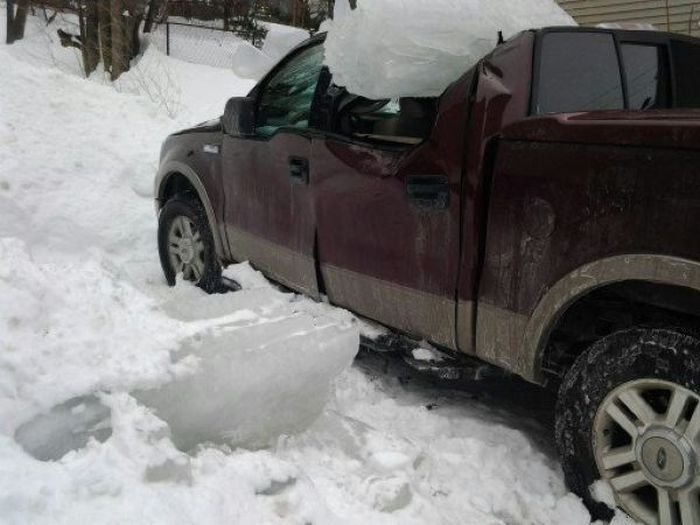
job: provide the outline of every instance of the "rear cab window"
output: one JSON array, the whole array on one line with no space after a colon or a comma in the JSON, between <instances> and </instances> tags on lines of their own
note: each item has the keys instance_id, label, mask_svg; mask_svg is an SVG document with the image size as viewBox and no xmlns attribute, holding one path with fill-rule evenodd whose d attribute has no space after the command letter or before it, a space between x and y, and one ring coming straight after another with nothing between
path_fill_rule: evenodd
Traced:
<instances>
[{"instance_id":1,"label":"rear cab window","mask_svg":"<svg viewBox=\"0 0 700 525\"><path fill-rule=\"evenodd\" d=\"M607 109L621 109L625 107L620 67L613 36L608 33L586 32L551 32L543 34L536 83L536 95L534 109L535 114L572 112Z\"/></svg>"},{"instance_id":2,"label":"rear cab window","mask_svg":"<svg viewBox=\"0 0 700 525\"><path fill-rule=\"evenodd\" d=\"M669 83L666 48L658 45L623 42L620 46L624 67L628 96L628 105L630 109L638 110L662 108L666 108L670 106Z\"/></svg>"},{"instance_id":3,"label":"rear cab window","mask_svg":"<svg viewBox=\"0 0 700 525\"><path fill-rule=\"evenodd\" d=\"M583 29L577 30L544 30L539 36L534 76L531 114L540 114L622 109L645 110L676 108L700 108L700 42L695 39L680 37L659 32L613 31Z\"/></svg>"}]
</instances>

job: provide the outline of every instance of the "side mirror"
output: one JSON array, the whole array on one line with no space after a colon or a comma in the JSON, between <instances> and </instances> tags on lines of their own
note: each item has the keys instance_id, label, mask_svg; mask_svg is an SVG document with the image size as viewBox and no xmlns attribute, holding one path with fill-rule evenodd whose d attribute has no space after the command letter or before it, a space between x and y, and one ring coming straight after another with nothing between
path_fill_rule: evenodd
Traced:
<instances>
[{"instance_id":1,"label":"side mirror","mask_svg":"<svg viewBox=\"0 0 700 525\"><path fill-rule=\"evenodd\" d=\"M230 135L243 137L255 135L255 99L248 97L235 97L228 100L222 120L224 132Z\"/></svg>"}]
</instances>

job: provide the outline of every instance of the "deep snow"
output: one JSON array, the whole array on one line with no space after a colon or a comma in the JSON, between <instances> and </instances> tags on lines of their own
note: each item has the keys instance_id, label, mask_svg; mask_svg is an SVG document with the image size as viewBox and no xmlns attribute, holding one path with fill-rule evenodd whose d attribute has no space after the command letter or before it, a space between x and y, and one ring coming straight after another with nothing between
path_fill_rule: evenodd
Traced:
<instances>
[{"instance_id":1,"label":"deep snow","mask_svg":"<svg viewBox=\"0 0 700 525\"><path fill-rule=\"evenodd\" d=\"M502 395L503 385L475 394L441 389L423 383L382 357L366 356L349 369L344 367L356 350L357 324L347 312L279 291L244 263L226 271L244 285L241 292L208 297L192 286L165 287L157 261L151 184L162 138L176 128L215 116L227 96L243 94L253 83L226 70L168 59L152 47L139 65L155 81L181 94L176 112L139 87L111 86L99 78L81 80L67 55L33 19L27 39L11 47L0 46L0 284L0 523L102 523L265 524L269 523L360 524L585 524L591 521L578 499L566 491L537 402L513 408L510 400L530 392L518 383L509 385L516 395ZM81 447L52 462L32 457L57 458L72 447ZM224 443L229 439L248 446L233 448ZM46 49L61 60L45 61ZM271 408L281 398L290 402Z\"/></svg>"}]
</instances>

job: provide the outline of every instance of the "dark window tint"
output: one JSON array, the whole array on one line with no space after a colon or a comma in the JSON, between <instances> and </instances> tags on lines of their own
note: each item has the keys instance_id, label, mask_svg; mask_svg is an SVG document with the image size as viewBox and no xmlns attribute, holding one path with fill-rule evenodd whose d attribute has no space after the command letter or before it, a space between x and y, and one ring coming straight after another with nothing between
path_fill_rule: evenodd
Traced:
<instances>
[{"instance_id":1,"label":"dark window tint","mask_svg":"<svg viewBox=\"0 0 700 525\"><path fill-rule=\"evenodd\" d=\"M672 41L671 46L674 64L674 71L676 86L676 107L695 108L700 107L700 46L680 41Z\"/></svg>"},{"instance_id":2,"label":"dark window tint","mask_svg":"<svg viewBox=\"0 0 700 525\"><path fill-rule=\"evenodd\" d=\"M546 34L542 42L535 109L536 113L572 112L601 109L620 109L624 107L624 102L619 64L614 41L612 35L603 33L576 33L555 32Z\"/></svg>"},{"instance_id":3,"label":"dark window tint","mask_svg":"<svg viewBox=\"0 0 700 525\"><path fill-rule=\"evenodd\" d=\"M308 128L310 112L322 65L324 49L322 45L316 45L301 52L286 63L282 67L265 86L258 107L257 133L263 135L270 135L281 127Z\"/></svg>"},{"instance_id":4,"label":"dark window tint","mask_svg":"<svg viewBox=\"0 0 700 525\"><path fill-rule=\"evenodd\" d=\"M622 44L621 48L624 64L630 109L648 109L668 107L668 84L665 63L664 48L652 45Z\"/></svg>"}]
</instances>

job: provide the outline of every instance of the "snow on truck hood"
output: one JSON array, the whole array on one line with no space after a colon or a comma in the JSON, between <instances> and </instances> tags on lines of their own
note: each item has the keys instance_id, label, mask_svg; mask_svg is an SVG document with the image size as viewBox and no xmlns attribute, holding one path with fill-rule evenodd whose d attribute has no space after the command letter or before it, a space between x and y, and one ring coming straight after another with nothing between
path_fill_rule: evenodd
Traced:
<instances>
[{"instance_id":1,"label":"snow on truck hood","mask_svg":"<svg viewBox=\"0 0 700 525\"><path fill-rule=\"evenodd\" d=\"M508 38L523 30L547 26L576 25L573 19L552 0L359 0L356 10L350 10L346 0L336 2L335 19L327 25L328 31L325 60L334 76L334 82L347 88L350 92L373 99L438 96L453 82L496 46L499 30Z\"/></svg>"}]
</instances>

